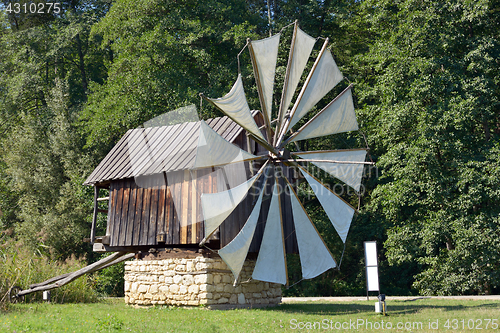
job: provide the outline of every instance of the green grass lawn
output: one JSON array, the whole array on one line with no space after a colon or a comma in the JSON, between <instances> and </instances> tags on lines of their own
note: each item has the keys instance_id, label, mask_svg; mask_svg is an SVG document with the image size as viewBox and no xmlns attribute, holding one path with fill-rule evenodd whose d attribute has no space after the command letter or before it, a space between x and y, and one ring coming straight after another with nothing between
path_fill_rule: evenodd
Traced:
<instances>
[{"instance_id":1,"label":"green grass lawn","mask_svg":"<svg viewBox=\"0 0 500 333\"><path fill-rule=\"evenodd\" d=\"M336 302L319 302L284 304L278 307L261 309L209 310L202 308L174 308L170 307L136 308L126 306L122 299L110 299L91 304L25 304L13 305L8 313L0 314L0 332L227 332L274 332L307 331L402 332L500 332L500 301L470 300L419 299L412 301L393 300L387 302L388 316L383 316L374 312L374 301Z\"/></svg>"}]
</instances>

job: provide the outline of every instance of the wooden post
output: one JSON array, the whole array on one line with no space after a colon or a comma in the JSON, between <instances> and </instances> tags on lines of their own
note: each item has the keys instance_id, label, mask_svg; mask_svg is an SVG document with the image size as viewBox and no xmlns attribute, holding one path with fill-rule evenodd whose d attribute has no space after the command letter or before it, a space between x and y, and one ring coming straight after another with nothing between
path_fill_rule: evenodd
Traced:
<instances>
[{"instance_id":1,"label":"wooden post","mask_svg":"<svg viewBox=\"0 0 500 333\"><path fill-rule=\"evenodd\" d=\"M187 234L188 220L189 198L189 187L190 183L189 170L185 170L181 175L182 182L181 187L180 210L181 211L180 218L180 244L188 244Z\"/></svg>"},{"instance_id":2,"label":"wooden post","mask_svg":"<svg viewBox=\"0 0 500 333\"><path fill-rule=\"evenodd\" d=\"M196 170L195 170L191 172L192 178L191 176L192 180L191 188L192 188L190 204L191 202L191 238L190 242L194 244L197 243L197 209L197 203L199 196L197 196L197 175L198 175Z\"/></svg>"},{"instance_id":3,"label":"wooden post","mask_svg":"<svg viewBox=\"0 0 500 333\"><path fill-rule=\"evenodd\" d=\"M98 203L99 191L99 187L95 186L94 187L94 207L93 218L91 227L90 242L92 244L94 244L95 240L95 231L97 219L98 209Z\"/></svg>"}]
</instances>

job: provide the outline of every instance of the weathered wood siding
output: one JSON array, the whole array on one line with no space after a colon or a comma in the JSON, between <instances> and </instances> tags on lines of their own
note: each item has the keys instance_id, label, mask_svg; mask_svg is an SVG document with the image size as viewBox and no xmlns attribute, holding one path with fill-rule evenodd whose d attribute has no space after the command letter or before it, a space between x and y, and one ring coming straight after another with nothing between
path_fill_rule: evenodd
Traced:
<instances>
[{"instance_id":1,"label":"weathered wood siding","mask_svg":"<svg viewBox=\"0 0 500 333\"><path fill-rule=\"evenodd\" d=\"M149 177L141 177L140 182L132 178L112 182L110 188L110 204L109 204L107 233L110 237L110 246L139 246L144 245L153 246L158 245L157 235L165 234L165 244L169 245L182 244L198 244L203 238L203 232L200 193L213 193L211 170L205 170L192 171L195 180L191 180L190 171L186 170L169 173L168 179L175 181L168 183L163 175L157 175Z\"/></svg>"},{"instance_id":2,"label":"weathered wood siding","mask_svg":"<svg viewBox=\"0 0 500 333\"><path fill-rule=\"evenodd\" d=\"M165 177L145 177L139 182L131 178L112 182L110 189L110 202L108 214L108 229L107 234L110 238L110 246L154 246L161 245L170 246L191 244L197 246L204 236L200 193L212 193L218 191L217 186L222 183L216 180L216 175L222 175L211 170L198 170L195 179L191 179L189 171L178 171L170 174L168 178L171 182L165 183ZM238 233L244 225L258 196L258 192L252 188L248 195L221 225L218 232L214 234L213 239L219 239L221 248L229 243ZM287 253L297 253L297 246L289 197L283 193L281 199L285 245ZM250 252L258 252L262 238L269 208L274 180L270 178L266 187L260 215ZM156 239L159 234L165 234L165 243L159 243ZM280 187L284 188L285 184L281 182ZM260 184L265 180L261 177Z\"/></svg>"}]
</instances>

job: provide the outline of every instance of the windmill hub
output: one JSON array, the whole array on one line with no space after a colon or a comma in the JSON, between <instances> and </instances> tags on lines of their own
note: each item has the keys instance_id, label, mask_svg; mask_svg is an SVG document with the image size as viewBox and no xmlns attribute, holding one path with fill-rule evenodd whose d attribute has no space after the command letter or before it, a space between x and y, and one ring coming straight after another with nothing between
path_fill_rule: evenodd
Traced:
<instances>
[{"instance_id":1,"label":"windmill hub","mask_svg":"<svg viewBox=\"0 0 500 333\"><path fill-rule=\"evenodd\" d=\"M278 159L278 155L274 154L274 153L269 151L268 156L269 154L270 159L273 161Z\"/></svg>"},{"instance_id":2,"label":"windmill hub","mask_svg":"<svg viewBox=\"0 0 500 333\"><path fill-rule=\"evenodd\" d=\"M279 151L281 158L282 159L286 159L284 160L290 159L290 151L284 148L283 148Z\"/></svg>"},{"instance_id":3,"label":"windmill hub","mask_svg":"<svg viewBox=\"0 0 500 333\"><path fill-rule=\"evenodd\" d=\"M286 149L282 148L282 149L278 151L278 154L276 154L270 151L268 153L269 158L270 156L271 161L287 160L290 159L290 151Z\"/></svg>"}]
</instances>

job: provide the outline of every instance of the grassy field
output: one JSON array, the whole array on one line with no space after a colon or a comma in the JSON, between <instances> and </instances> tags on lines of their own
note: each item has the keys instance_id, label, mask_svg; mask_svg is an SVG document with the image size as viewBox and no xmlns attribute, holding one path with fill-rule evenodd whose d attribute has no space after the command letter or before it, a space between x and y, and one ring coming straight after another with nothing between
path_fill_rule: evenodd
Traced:
<instances>
[{"instance_id":1,"label":"grassy field","mask_svg":"<svg viewBox=\"0 0 500 333\"><path fill-rule=\"evenodd\" d=\"M137 308L126 306L121 299L109 299L91 304L45 304L41 303L13 305L8 313L0 314L0 332L272 332L311 331L396 332L500 332L500 302L485 300L465 300L419 299L411 301L394 300L387 303L388 316L383 316L374 312L374 301L293 303L265 309L209 310L202 308L173 308L169 307Z\"/></svg>"}]
</instances>

